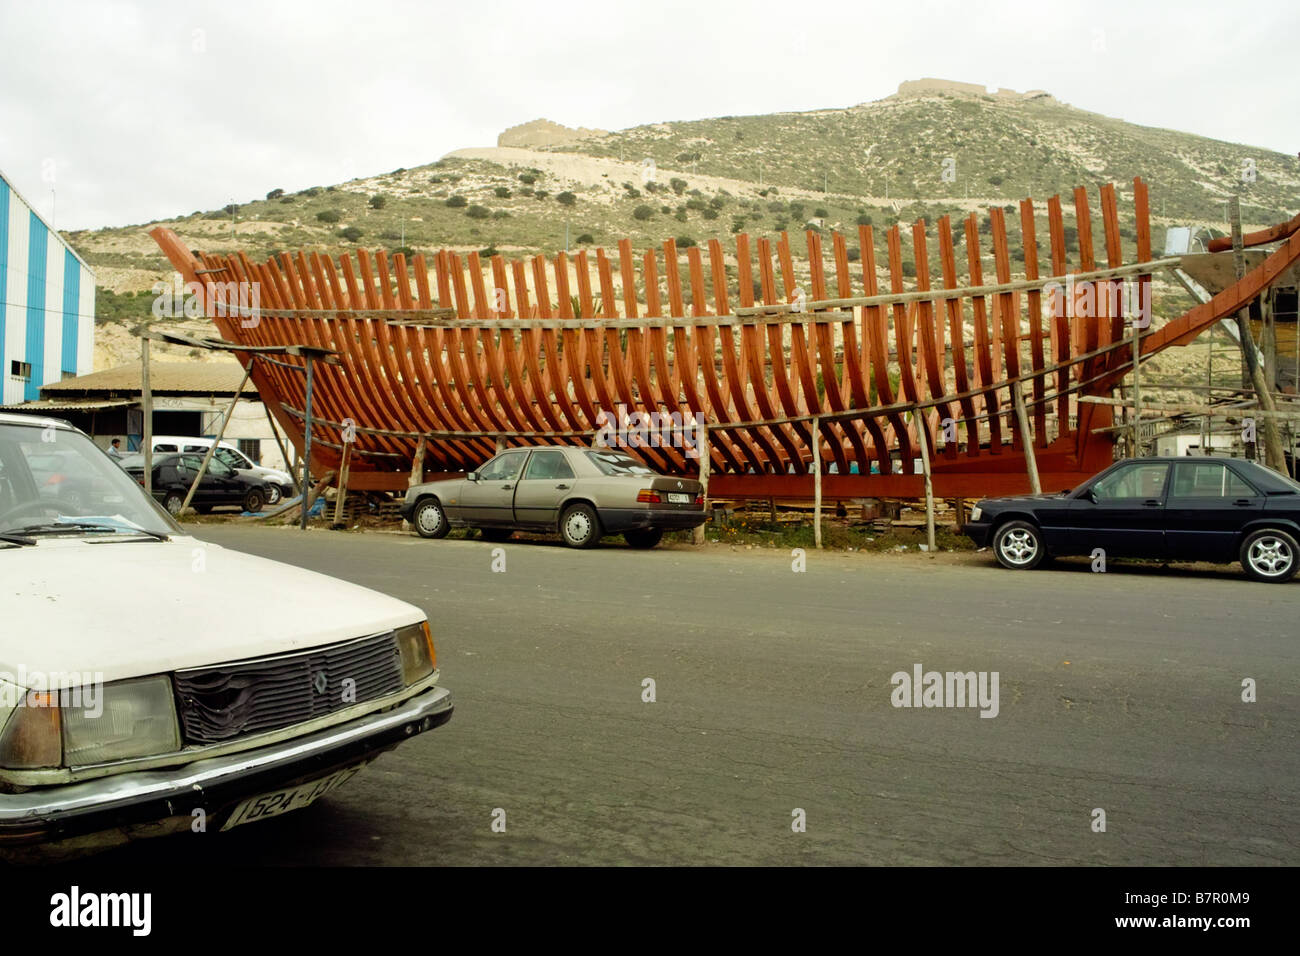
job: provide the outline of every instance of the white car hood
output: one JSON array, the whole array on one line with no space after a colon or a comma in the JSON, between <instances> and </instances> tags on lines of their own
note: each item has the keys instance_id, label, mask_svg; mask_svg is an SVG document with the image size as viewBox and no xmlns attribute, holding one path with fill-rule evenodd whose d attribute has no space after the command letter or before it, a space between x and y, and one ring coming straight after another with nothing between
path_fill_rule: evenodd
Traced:
<instances>
[{"instance_id":1,"label":"white car hood","mask_svg":"<svg viewBox=\"0 0 1300 956\"><path fill-rule=\"evenodd\" d=\"M426 615L413 605L341 580L179 535L166 542L147 540L103 541L42 539L35 547L0 548L0 678L12 681L22 673L101 673L106 681L288 652L370 635L423 620Z\"/></svg>"}]
</instances>

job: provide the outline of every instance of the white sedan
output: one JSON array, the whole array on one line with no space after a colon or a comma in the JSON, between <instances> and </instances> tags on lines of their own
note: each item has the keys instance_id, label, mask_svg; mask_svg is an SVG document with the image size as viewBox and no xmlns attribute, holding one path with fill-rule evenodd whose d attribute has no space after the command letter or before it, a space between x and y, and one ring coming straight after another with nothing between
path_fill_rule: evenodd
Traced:
<instances>
[{"instance_id":1,"label":"white sedan","mask_svg":"<svg viewBox=\"0 0 1300 956\"><path fill-rule=\"evenodd\" d=\"M52 420L0 414L0 853L14 858L92 851L146 835L231 828L302 808L346 782L378 754L450 719L451 693L440 686L432 635L424 612L410 604L336 579L225 549L190 537L79 430ZM47 489L69 480L82 489L75 510ZM219 610L234 602L242 608L237 628Z\"/></svg>"}]
</instances>

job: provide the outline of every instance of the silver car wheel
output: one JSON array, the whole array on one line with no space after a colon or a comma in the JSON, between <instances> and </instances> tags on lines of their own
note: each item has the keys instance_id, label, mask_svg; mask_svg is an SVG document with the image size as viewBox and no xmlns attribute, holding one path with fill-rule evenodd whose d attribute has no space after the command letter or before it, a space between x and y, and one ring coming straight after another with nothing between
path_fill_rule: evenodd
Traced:
<instances>
[{"instance_id":1,"label":"silver car wheel","mask_svg":"<svg viewBox=\"0 0 1300 956\"><path fill-rule=\"evenodd\" d=\"M569 540L575 543L585 542L592 535L593 528L589 517L584 511L575 509L568 514L565 519L565 533Z\"/></svg>"},{"instance_id":2,"label":"silver car wheel","mask_svg":"<svg viewBox=\"0 0 1300 956\"><path fill-rule=\"evenodd\" d=\"M267 494L266 503L269 505L274 505L279 503L282 497L282 493L278 485L272 484L268 484L267 489Z\"/></svg>"},{"instance_id":3,"label":"silver car wheel","mask_svg":"<svg viewBox=\"0 0 1300 956\"><path fill-rule=\"evenodd\" d=\"M1030 563L1038 553L1038 543L1034 535L1026 530L1017 528L1007 532L1000 538L998 547L1005 559L1009 562L1016 565L1022 565Z\"/></svg>"},{"instance_id":4,"label":"silver car wheel","mask_svg":"<svg viewBox=\"0 0 1300 956\"><path fill-rule=\"evenodd\" d=\"M427 534L433 534L439 530L445 520L440 506L435 502L429 502L420 506L416 514L416 521L420 529Z\"/></svg>"},{"instance_id":5,"label":"silver car wheel","mask_svg":"<svg viewBox=\"0 0 1300 956\"><path fill-rule=\"evenodd\" d=\"M1253 570L1261 576L1270 577L1277 577L1289 572L1295 559L1295 555L1287 542L1273 535L1264 535L1252 542L1248 551L1248 560Z\"/></svg>"}]
</instances>

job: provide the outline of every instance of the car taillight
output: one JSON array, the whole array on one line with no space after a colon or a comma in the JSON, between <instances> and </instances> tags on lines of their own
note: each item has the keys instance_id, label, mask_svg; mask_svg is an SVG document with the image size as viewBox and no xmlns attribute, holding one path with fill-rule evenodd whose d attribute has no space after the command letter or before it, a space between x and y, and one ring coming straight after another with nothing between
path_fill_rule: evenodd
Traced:
<instances>
[{"instance_id":1,"label":"car taillight","mask_svg":"<svg viewBox=\"0 0 1300 956\"><path fill-rule=\"evenodd\" d=\"M695 500L695 505L699 507L703 507L704 503L704 497L702 493L697 493Z\"/></svg>"},{"instance_id":2,"label":"car taillight","mask_svg":"<svg viewBox=\"0 0 1300 956\"><path fill-rule=\"evenodd\" d=\"M661 503L662 500L658 492L651 489L643 489L638 494L636 499L638 503Z\"/></svg>"}]
</instances>

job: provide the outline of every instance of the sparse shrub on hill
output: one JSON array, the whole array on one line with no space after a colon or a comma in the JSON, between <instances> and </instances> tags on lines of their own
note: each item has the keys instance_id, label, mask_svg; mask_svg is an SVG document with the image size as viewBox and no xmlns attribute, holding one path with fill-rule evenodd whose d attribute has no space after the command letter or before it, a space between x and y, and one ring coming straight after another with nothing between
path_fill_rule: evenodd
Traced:
<instances>
[{"instance_id":1,"label":"sparse shrub on hill","mask_svg":"<svg viewBox=\"0 0 1300 956\"><path fill-rule=\"evenodd\" d=\"M239 211L240 207L238 204L231 203L223 207L223 212L227 215L233 215Z\"/></svg>"},{"instance_id":2,"label":"sparse shrub on hill","mask_svg":"<svg viewBox=\"0 0 1300 956\"><path fill-rule=\"evenodd\" d=\"M690 210L694 210L699 211L707 208L706 204L702 199L696 198L686 200L685 207Z\"/></svg>"},{"instance_id":3,"label":"sparse shrub on hill","mask_svg":"<svg viewBox=\"0 0 1300 956\"><path fill-rule=\"evenodd\" d=\"M501 209L493 210L492 217L494 219L500 219L509 218L510 214L507 210Z\"/></svg>"},{"instance_id":4,"label":"sparse shrub on hill","mask_svg":"<svg viewBox=\"0 0 1300 956\"><path fill-rule=\"evenodd\" d=\"M526 185L534 185L537 181L536 175L526 172L518 175L518 180Z\"/></svg>"},{"instance_id":5,"label":"sparse shrub on hill","mask_svg":"<svg viewBox=\"0 0 1300 956\"><path fill-rule=\"evenodd\" d=\"M1003 177L1000 175L994 174L996 175L989 176L987 180L990 185L995 186L1000 186L1003 182Z\"/></svg>"},{"instance_id":6,"label":"sparse shrub on hill","mask_svg":"<svg viewBox=\"0 0 1300 956\"><path fill-rule=\"evenodd\" d=\"M280 202L283 204L291 204L295 202L295 197L286 195L280 198Z\"/></svg>"},{"instance_id":7,"label":"sparse shrub on hill","mask_svg":"<svg viewBox=\"0 0 1300 956\"><path fill-rule=\"evenodd\" d=\"M829 217L829 211L825 208L819 207L814 210L814 217L824 219Z\"/></svg>"},{"instance_id":8,"label":"sparse shrub on hill","mask_svg":"<svg viewBox=\"0 0 1300 956\"><path fill-rule=\"evenodd\" d=\"M445 206L453 208L462 208L468 205L468 201L463 195L455 194L445 200Z\"/></svg>"},{"instance_id":9,"label":"sparse shrub on hill","mask_svg":"<svg viewBox=\"0 0 1300 956\"><path fill-rule=\"evenodd\" d=\"M871 226L873 223L873 217L868 214L859 214L856 219L856 225L861 226Z\"/></svg>"},{"instance_id":10,"label":"sparse shrub on hill","mask_svg":"<svg viewBox=\"0 0 1300 956\"><path fill-rule=\"evenodd\" d=\"M339 211L330 209L320 211L316 215L317 221L330 224L341 222L341 215Z\"/></svg>"},{"instance_id":11,"label":"sparse shrub on hill","mask_svg":"<svg viewBox=\"0 0 1300 956\"><path fill-rule=\"evenodd\" d=\"M392 255L402 254L408 260L415 255L415 250L409 246L399 246L390 250Z\"/></svg>"},{"instance_id":12,"label":"sparse shrub on hill","mask_svg":"<svg viewBox=\"0 0 1300 956\"><path fill-rule=\"evenodd\" d=\"M499 250L494 245L490 245L477 251L480 259L491 259L500 254Z\"/></svg>"},{"instance_id":13,"label":"sparse shrub on hill","mask_svg":"<svg viewBox=\"0 0 1300 956\"><path fill-rule=\"evenodd\" d=\"M702 217L706 220L715 220L718 218L719 214L717 210L712 208L706 208L702 213Z\"/></svg>"},{"instance_id":14,"label":"sparse shrub on hill","mask_svg":"<svg viewBox=\"0 0 1300 956\"><path fill-rule=\"evenodd\" d=\"M540 200L544 200L549 196L549 192L545 190L535 190L534 194L534 198Z\"/></svg>"},{"instance_id":15,"label":"sparse shrub on hill","mask_svg":"<svg viewBox=\"0 0 1300 956\"><path fill-rule=\"evenodd\" d=\"M569 191L559 193L556 197L556 199L561 205L572 206L576 204L576 198L575 194Z\"/></svg>"},{"instance_id":16,"label":"sparse shrub on hill","mask_svg":"<svg viewBox=\"0 0 1300 956\"><path fill-rule=\"evenodd\" d=\"M682 222L686 222L688 218L687 212L684 208L680 208L675 212L675 217L678 221Z\"/></svg>"},{"instance_id":17,"label":"sparse shrub on hill","mask_svg":"<svg viewBox=\"0 0 1300 956\"><path fill-rule=\"evenodd\" d=\"M311 198L321 195L322 189L319 187L310 187L301 191L299 194Z\"/></svg>"},{"instance_id":18,"label":"sparse shrub on hill","mask_svg":"<svg viewBox=\"0 0 1300 956\"><path fill-rule=\"evenodd\" d=\"M443 177L439 176L432 176L429 180L430 184L441 184L443 181Z\"/></svg>"},{"instance_id":19,"label":"sparse shrub on hill","mask_svg":"<svg viewBox=\"0 0 1300 956\"><path fill-rule=\"evenodd\" d=\"M489 218L491 214L491 210L484 206L476 204L468 207L465 214L470 218L480 220Z\"/></svg>"},{"instance_id":20,"label":"sparse shrub on hill","mask_svg":"<svg viewBox=\"0 0 1300 956\"><path fill-rule=\"evenodd\" d=\"M680 178L672 177L669 184L674 193L678 195L682 195L686 188L687 182Z\"/></svg>"},{"instance_id":21,"label":"sparse shrub on hill","mask_svg":"<svg viewBox=\"0 0 1300 956\"><path fill-rule=\"evenodd\" d=\"M696 239L686 236L680 236L675 239L676 244L680 249L697 245Z\"/></svg>"},{"instance_id":22,"label":"sparse shrub on hill","mask_svg":"<svg viewBox=\"0 0 1300 956\"><path fill-rule=\"evenodd\" d=\"M849 249L847 252L847 257L849 262L858 262L861 258L861 251L855 247Z\"/></svg>"},{"instance_id":23,"label":"sparse shrub on hill","mask_svg":"<svg viewBox=\"0 0 1300 956\"><path fill-rule=\"evenodd\" d=\"M494 189L494 195L498 198L504 199L511 197L511 190L503 186L499 186Z\"/></svg>"},{"instance_id":24,"label":"sparse shrub on hill","mask_svg":"<svg viewBox=\"0 0 1300 956\"><path fill-rule=\"evenodd\" d=\"M654 210L650 205L642 204L635 207L632 214L634 219L641 221L649 220L654 214Z\"/></svg>"},{"instance_id":25,"label":"sparse shrub on hill","mask_svg":"<svg viewBox=\"0 0 1300 956\"><path fill-rule=\"evenodd\" d=\"M266 200L272 200L280 198L284 195L284 189L277 188L268 192L266 195Z\"/></svg>"},{"instance_id":26,"label":"sparse shrub on hill","mask_svg":"<svg viewBox=\"0 0 1300 956\"><path fill-rule=\"evenodd\" d=\"M349 226L340 231L339 235L350 242L356 243L362 237L363 233L357 226Z\"/></svg>"},{"instance_id":27,"label":"sparse shrub on hill","mask_svg":"<svg viewBox=\"0 0 1300 956\"><path fill-rule=\"evenodd\" d=\"M589 233L583 233L577 237L576 242L581 245L587 245L596 243L593 235Z\"/></svg>"},{"instance_id":28,"label":"sparse shrub on hill","mask_svg":"<svg viewBox=\"0 0 1300 956\"><path fill-rule=\"evenodd\" d=\"M387 200L385 196L381 194L377 194L370 197L368 201L369 206L373 209L379 210L384 208L387 204Z\"/></svg>"}]
</instances>

